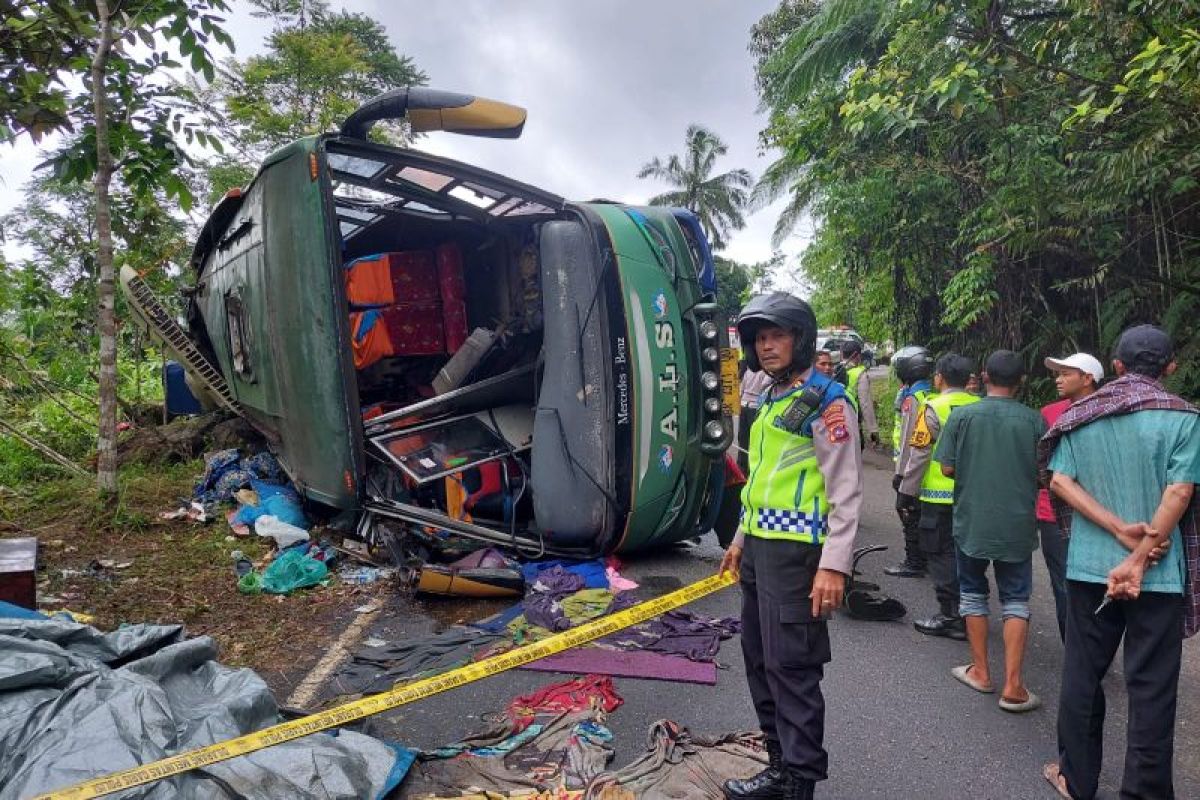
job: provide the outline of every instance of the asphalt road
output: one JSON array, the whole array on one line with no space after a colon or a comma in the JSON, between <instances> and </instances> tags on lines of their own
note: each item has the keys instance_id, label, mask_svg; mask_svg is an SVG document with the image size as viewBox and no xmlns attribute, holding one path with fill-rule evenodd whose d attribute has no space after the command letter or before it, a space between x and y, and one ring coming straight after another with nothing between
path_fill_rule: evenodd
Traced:
<instances>
[{"instance_id":1,"label":"asphalt road","mask_svg":"<svg viewBox=\"0 0 1200 800\"><path fill-rule=\"evenodd\" d=\"M934 610L933 590L926 581L883 577L881 569L899 555L900 532L892 507L889 458L868 453L865 512L859 535L859 544L888 544L892 551L867 557L863 565L864 576L907 605L910 617L899 623L859 622L841 614L831 625L834 655L823 684L828 706L826 744L830 754L830 779L817 789L820 800L864 800L871 798L938 800L1019 800L1056 797L1040 776L1041 765L1056 756L1055 724L1061 656L1048 581L1040 556L1035 556L1034 616L1026 665L1028 687L1042 696L1046 706L1027 715L1010 715L997 708L995 696L979 695L954 681L948 670L968 660L966 643L925 637L911 628L911 619ZM648 728L656 719L671 718L695 731L753 730L757 727L745 682L739 641L727 641L718 658L723 666L716 687L630 679L613 679L625 703L608 719L615 736L615 766L624 765L642 752ZM414 747L430 747L451 742L482 726L480 717L499 710L513 697L557 680L558 676L514 670L372 720L371 728ZM641 583L644 596L660 594L714 572L722 554L711 534L700 543L629 559L624 574ZM1200 798L1200 659L1195 642L1186 642L1176 741L1176 789L1178 798ZM457 621L483 618L505 604L424 601L395 608L370 634L391 637L423 633ZM1116 799L1124 753L1125 701L1120 654L1106 683L1109 711L1101 798ZM714 615L737 615L740 601L736 587L696 602L692 609ZM997 673L1002 667L998 620L993 623L992 666Z\"/></svg>"}]
</instances>

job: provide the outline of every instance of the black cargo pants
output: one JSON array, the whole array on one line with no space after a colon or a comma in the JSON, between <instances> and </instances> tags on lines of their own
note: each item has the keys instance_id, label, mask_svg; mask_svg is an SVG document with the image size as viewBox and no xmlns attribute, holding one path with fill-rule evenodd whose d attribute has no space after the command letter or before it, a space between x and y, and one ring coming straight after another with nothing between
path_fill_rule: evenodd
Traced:
<instances>
[{"instance_id":1,"label":"black cargo pants","mask_svg":"<svg viewBox=\"0 0 1200 800\"><path fill-rule=\"evenodd\" d=\"M784 763L805 778L816 781L826 779L828 758L823 746L825 704L820 686L824 665L832 659L826 621L812 618L810 593L821 554L821 547L787 540L770 540L746 535L741 569L742 609L742 645L749 689L764 736L780 745Z\"/></svg>"},{"instance_id":2,"label":"black cargo pants","mask_svg":"<svg viewBox=\"0 0 1200 800\"><path fill-rule=\"evenodd\" d=\"M901 509L898 495L897 508L897 513L902 525L904 541L904 562L910 566L926 569L926 557L920 546L920 512L919 507L910 509Z\"/></svg>"},{"instance_id":3,"label":"black cargo pants","mask_svg":"<svg viewBox=\"0 0 1200 800\"><path fill-rule=\"evenodd\" d=\"M919 539L921 549L925 556L928 574L934 585L935 594L941 613L949 617L959 617L960 590L957 570L956 547L953 535L953 505L922 502L920 506Z\"/></svg>"}]
</instances>

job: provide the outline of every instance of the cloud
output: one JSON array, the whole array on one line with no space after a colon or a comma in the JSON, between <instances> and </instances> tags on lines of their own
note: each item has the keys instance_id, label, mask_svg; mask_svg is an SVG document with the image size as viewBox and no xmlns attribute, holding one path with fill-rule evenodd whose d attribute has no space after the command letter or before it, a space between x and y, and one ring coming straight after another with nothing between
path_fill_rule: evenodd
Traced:
<instances>
[{"instance_id":1,"label":"cloud","mask_svg":"<svg viewBox=\"0 0 1200 800\"><path fill-rule=\"evenodd\" d=\"M483 0L432 3L409 0L361 0L350 5L383 22L398 50L412 57L430 77L430 85L517 103L529 109L529 119L522 138L514 142L431 134L418 144L422 149L477 164L576 200L598 197L641 203L665 186L635 178L639 167L652 157L682 152L685 128L694 121L712 129L729 144L729 153L717 166L723 170L744 167L759 175L771 159L760 155L758 135L765 122L758 112L752 59L747 50L749 28L776 4L765 0L697 3L680 0L614 0L591 4L525 0L500 4ZM725 255L746 262L763 261L771 256L770 239L782 202L749 217L747 229L734 235ZM795 255L807 242L798 235L784 244L784 252Z\"/></svg>"},{"instance_id":2,"label":"cloud","mask_svg":"<svg viewBox=\"0 0 1200 800\"><path fill-rule=\"evenodd\" d=\"M519 104L529 109L529 119L521 139L514 141L432 134L419 141L419 148L475 164L576 200L603 197L637 204L666 188L662 184L635 178L640 165L651 158L683 151L685 127L694 122L710 127L730 145L717 169L747 168L757 176L771 160L759 152L758 134L765 122L758 112L752 59L747 49L749 27L776 5L770 0L687 1L683 0L612 0L590 4L544 0L442 0L348 0L343 7L371 15L385 27L395 47L429 75L432 87L466 92ZM770 237L780 209L778 204L750 216L746 230L734 234L724 255L745 262L765 261L771 254ZM0 214L19 202L19 189L37 158L27 143L0 158ZM237 42L239 58L260 50L265 23L247 18L244 10L234 14L228 27ZM795 255L807 242L799 235L785 243L784 252Z\"/></svg>"}]
</instances>

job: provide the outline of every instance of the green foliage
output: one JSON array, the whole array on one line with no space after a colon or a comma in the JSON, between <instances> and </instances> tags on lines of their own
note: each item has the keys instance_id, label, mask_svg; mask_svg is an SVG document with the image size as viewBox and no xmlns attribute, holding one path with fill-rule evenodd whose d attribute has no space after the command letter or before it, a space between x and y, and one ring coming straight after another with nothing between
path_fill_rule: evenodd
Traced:
<instances>
[{"instance_id":1,"label":"green foliage","mask_svg":"<svg viewBox=\"0 0 1200 800\"><path fill-rule=\"evenodd\" d=\"M1200 35L1194 4L1152 0L1124 3L952 0L930 3L830 0L810 13L796 13L800 2L787 2L761 23L770 36L752 38L752 49L768 43L759 61L758 84L770 117L763 139L782 153L754 190L757 203L784 197L790 201L775 234L785 237L802 215L813 215L819 228L801 263L823 321L848 321L871 339L915 340L937 349L955 348L979 358L998 346L1019 349L1035 368L1048 353L1083 349L1105 356L1123 327L1138 322L1159 321L1176 337L1182 368L1170 385L1190 396L1200 396L1200 333L1195 324L1200 285Z\"/></svg>"},{"instance_id":2,"label":"green foliage","mask_svg":"<svg viewBox=\"0 0 1200 800\"><path fill-rule=\"evenodd\" d=\"M244 60L230 59L223 64L218 81L210 88L193 85L188 88L191 107L203 115L228 146L229 156L211 166L208 177L215 197L235 185L234 178L248 178L260 160L272 151L302 137L336 130L347 116L366 100L394 88L426 84L427 76L417 68L411 58L398 54L381 24L364 14L330 10L327 2L292 0L256 0L257 14L271 19L275 27L266 40L266 52ZM410 137L404 124L385 123L373 127L372 136L383 143L404 144Z\"/></svg>"},{"instance_id":3,"label":"green foliage","mask_svg":"<svg viewBox=\"0 0 1200 800\"><path fill-rule=\"evenodd\" d=\"M0 0L0 83L4 88L0 94L0 142L11 141L24 132L36 142L49 132L72 129L68 106L69 94L61 75L73 64L82 65L87 61L86 42L91 29L86 13L69 0Z\"/></svg>"},{"instance_id":4,"label":"green foliage","mask_svg":"<svg viewBox=\"0 0 1200 800\"><path fill-rule=\"evenodd\" d=\"M657 156L642 166L638 178L652 178L671 184L675 189L650 198L649 204L682 207L696 214L715 251L726 247L729 231L745 228L744 212L750 199L748 191L753 184L753 177L747 170L739 169L713 176L716 160L727 153L728 146L713 132L694 123L688 127L685 138L686 144L684 156L672 155L664 161Z\"/></svg>"},{"instance_id":5,"label":"green foliage","mask_svg":"<svg viewBox=\"0 0 1200 800\"><path fill-rule=\"evenodd\" d=\"M720 257L715 257L715 269L717 285L717 303L726 320L732 321L736 318L742 306L751 298L752 276L749 268L743 264Z\"/></svg>"}]
</instances>

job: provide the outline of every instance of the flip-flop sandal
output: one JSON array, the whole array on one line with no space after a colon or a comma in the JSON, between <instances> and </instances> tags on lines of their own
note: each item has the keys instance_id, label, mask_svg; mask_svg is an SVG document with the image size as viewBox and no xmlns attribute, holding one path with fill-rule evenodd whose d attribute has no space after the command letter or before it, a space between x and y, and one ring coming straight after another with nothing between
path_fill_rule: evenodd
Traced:
<instances>
[{"instance_id":1,"label":"flip-flop sandal","mask_svg":"<svg viewBox=\"0 0 1200 800\"><path fill-rule=\"evenodd\" d=\"M1046 781L1052 786L1059 796L1065 800L1072 800L1071 796L1068 790L1065 777L1062 775L1059 763L1049 763L1043 766L1042 774Z\"/></svg>"},{"instance_id":2,"label":"flip-flop sandal","mask_svg":"<svg viewBox=\"0 0 1200 800\"><path fill-rule=\"evenodd\" d=\"M972 665L963 665L952 668L951 673L953 677L962 683L978 692L986 694L990 694L994 692L994 686L984 684L972 679L970 672Z\"/></svg>"},{"instance_id":3,"label":"flip-flop sandal","mask_svg":"<svg viewBox=\"0 0 1200 800\"><path fill-rule=\"evenodd\" d=\"M1015 700L1005 697L1001 697L998 704L1001 709L1011 713L1025 713L1036 709L1041 706L1041 698L1032 692L1029 692L1027 699L1023 701Z\"/></svg>"}]
</instances>

